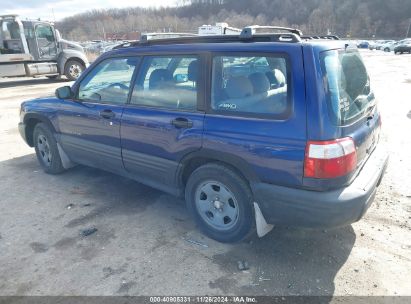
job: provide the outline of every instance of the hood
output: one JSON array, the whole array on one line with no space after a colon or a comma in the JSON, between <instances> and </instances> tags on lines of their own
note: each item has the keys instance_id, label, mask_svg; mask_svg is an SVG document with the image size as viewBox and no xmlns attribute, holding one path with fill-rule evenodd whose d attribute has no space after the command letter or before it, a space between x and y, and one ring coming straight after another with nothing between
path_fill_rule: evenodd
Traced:
<instances>
[{"instance_id":1,"label":"hood","mask_svg":"<svg viewBox=\"0 0 411 304\"><path fill-rule=\"evenodd\" d=\"M62 49L67 49L76 50L82 52L83 52L83 47L79 44L75 42L66 40L64 39L60 39L59 42L61 46Z\"/></svg>"}]
</instances>

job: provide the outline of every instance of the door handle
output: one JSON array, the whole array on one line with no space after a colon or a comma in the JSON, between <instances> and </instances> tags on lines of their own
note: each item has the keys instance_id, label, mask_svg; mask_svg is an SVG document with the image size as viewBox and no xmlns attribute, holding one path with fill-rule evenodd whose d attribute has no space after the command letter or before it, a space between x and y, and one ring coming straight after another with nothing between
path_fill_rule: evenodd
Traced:
<instances>
[{"instance_id":1,"label":"door handle","mask_svg":"<svg viewBox=\"0 0 411 304\"><path fill-rule=\"evenodd\" d=\"M371 121L373 120L374 116L374 114L370 114L372 115L367 116L366 121L367 126L369 126Z\"/></svg>"},{"instance_id":2,"label":"door handle","mask_svg":"<svg viewBox=\"0 0 411 304\"><path fill-rule=\"evenodd\" d=\"M101 117L106 119L110 119L114 117L115 117L115 113L113 111L106 109L102 111L101 110L100 115Z\"/></svg>"},{"instance_id":3,"label":"door handle","mask_svg":"<svg viewBox=\"0 0 411 304\"><path fill-rule=\"evenodd\" d=\"M175 126L175 127L179 129L182 128L191 128L193 126L193 122L185 118L183 118L179 117L181 118L176 118L171 121L171 124Z\"/></svg>"}]
</instances>

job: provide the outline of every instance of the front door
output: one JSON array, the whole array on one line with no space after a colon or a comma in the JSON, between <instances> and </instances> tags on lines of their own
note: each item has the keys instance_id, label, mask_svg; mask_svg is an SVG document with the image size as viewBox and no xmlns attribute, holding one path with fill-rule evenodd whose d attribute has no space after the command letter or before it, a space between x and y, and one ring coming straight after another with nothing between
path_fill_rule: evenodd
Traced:
<instances>
[{"instance_id":1,"label":"front door","mask_svg":"<svg viewBox=\"0 0 411 304\"><path fill-rule=\"evenodd\" d=\"M58 117L61 134L60 142L68 155L75 162L96 167L121 174L124 170L121 157L120 130L122 113L128 97L131 80L139 58L116 58L104 59L92 69L80 82L77 89L76 100L65 102L60 109Z\"/></svg>"},{"instance_id":2,"label":"front door","mask_svg":"<svg viewBox=\"0 0 411 304\"><path fill-rule=\"evenodd\" d=\"M53 29L50 25L44 24L39 24L35 26L35 33L38 50L39 60L52 60L57 58L57 42L54 33Z\"/></svg>"},{"instance_id":3,"label":"front door","mask_svg":"<svg viewBox=\"0 0 411 304\"><path fill-rule=\"evenodd\" d=\"M200 92L204 87L199 75L200 57L193 55L177 55L165 56L147 56L143 59L140 70L137 76L130 102L125 108L123 114L121 131L123 160L126 170L137 179L168 192L176 192L176 171L182 158L189 153L201 148L202 140L204 113L198 109Z\"/></svg>"}]
</instances>

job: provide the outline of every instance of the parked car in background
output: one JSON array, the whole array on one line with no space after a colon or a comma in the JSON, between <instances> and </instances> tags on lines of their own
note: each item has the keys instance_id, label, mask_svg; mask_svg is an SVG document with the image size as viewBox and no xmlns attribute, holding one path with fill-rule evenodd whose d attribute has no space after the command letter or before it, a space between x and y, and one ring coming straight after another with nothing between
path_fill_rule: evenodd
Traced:
<instances>
[{"instance_id":1,"label":"parked car in background","mask_svg":"<svg viewBox=\"0 0 411 304\"><path fill-rule=\"evenodd\" d=\"M369 47L370 50L380 50L382 46L383 45L390 42L393 42L393 40L378 40L370 42Z\"/></svg>"},{"instance_id":2,"label":"parked car in background","mask_svg":"<svg viewBox=\"0 0 411 304\"><path fill-rule=\"evenodd\" d=\"M370 41L369 44L368 49L371 50L375 50L376 48L377 42L375 41Z\"/></svg>"},{"instance_id":3,"label":"parked car in background","mask_svg":"<svg viewBox=\"0 0 411 304\"><path fill-rule=\"evenodd\" d=\"M411 42L411 38L407 38L402 40L397 41L393 41L385 44L381 46L381 50L386 51L384 52L389 52L394 51L395 47L397 47L399 45L405 44L409 42Z\"/></svg>"},{"instance_id":4,"label":"parked car in background","mask_svg":"<svg viewBox=\"0 0 411 304\"><path fill-rule=\"evenodd\" d=\"M397 45L394 49L394 53L397 54L410 53L411 55L411 41L407 41L409 42L404 42Z\"/></svg>"},{"instance_id":5,"label":"parked car in background","mask_svg":"<svg viewBox=\"0 0 411 304\"><path fill-rule=\"evenodd\" d=\"M381 45L380 49L385 52L389 52L393 51L396 46L401 42L398 41L391 41L386 43L382 45Z\"/></svg>"},{"instance_id":6,"label":"parked car in background","mask_svg":"<svg viewBox=\"0 0 411 304\"><path fill-rule=\"evenodd\" d=\"M362 41L358 43L357 46L359 48L361 48L368 49L370 44L368 41Z\"/></svg>"},{"instance_id":7,"label":"parked car in background","mask_svg":"<svg viewBox=\"0 0 411 304\"><path fill-rule=\"evenodd\" d=\"M128 177L171 194L185 198L188 208L201 230L210 237L221 242L238 242L256 231L261 237L275 225L287 225L317 228L344 226L359 220L373 201L387 164L388 156L379 143L381 120L378 104L371 87L367 70L356 47L339 40L306 38L299 30L270 27L271 32L255 33L259 26L245 27L240 35L197 36L143 40L103 53L79 78L72 87L67 86L57 89L56 96L27 101L21 104L19 130L28 145L35 148L38 160L45 172L53 174L61 173L75 164L87 165Z\"/></svg>"},{"instance_id":8,"label":"parked car in background","mask_svg":"<svg viewBox=\"0 0 411 304\"><path fill-rule=\"evenodd\" d=\"M387 45L389 45L396 42L395 40L385 40L381 41L377 46L376 49L379 50L384 50L384 46Z\"/></svg>"}]
</instances>

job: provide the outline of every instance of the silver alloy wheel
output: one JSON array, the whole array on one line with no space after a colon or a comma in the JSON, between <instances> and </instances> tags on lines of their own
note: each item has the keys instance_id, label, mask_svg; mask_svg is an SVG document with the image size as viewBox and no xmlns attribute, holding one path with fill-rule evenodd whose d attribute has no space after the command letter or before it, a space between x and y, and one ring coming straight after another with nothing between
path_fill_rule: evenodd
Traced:
<instances>
[{"instance_id":1,"label":"silver alloy wheel","mask_svg":"<svg viewBox=\"0 0 411 304\"><path fill-rule=\"evenodd\" d=\"M226 186L219 182L215 181L206 181L199 185L195 194L195 204L198 211L203 220L214 229L224 231L230 229L237 223L239 216L239 207L236 199L234 195Z\"/></svg>"},{"instance_id":2,"label":"silver alloy wheel","mask_svg":"<svg viewBox=\"0 0 411 304\"><path fill-rule=\"evenodd\" d=\"M69 72L70 76L77 79L80 75L82 72L82 67L78 64L71 64L69 68Z\"/></svg>"},{"instance_id":3,"label":"silver alloy wheel","mask_svg":"<svg viewBox=\"0 0 411 304\"><path fill-rule=\"evenodd\" d=\"M40 134L37 139L37 147L44 164L47 166L51 166L52 156L49 144L47 138L42 134Z\"/></svg>"}]
</instances>

